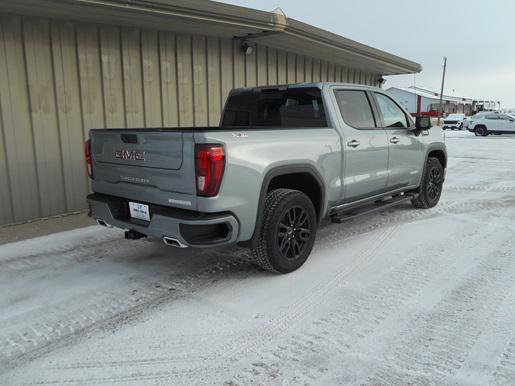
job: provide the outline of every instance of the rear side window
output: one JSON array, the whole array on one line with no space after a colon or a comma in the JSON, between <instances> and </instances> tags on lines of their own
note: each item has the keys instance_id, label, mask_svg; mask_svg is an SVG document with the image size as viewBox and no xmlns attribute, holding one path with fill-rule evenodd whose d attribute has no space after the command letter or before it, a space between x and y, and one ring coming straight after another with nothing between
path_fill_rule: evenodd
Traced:
<instances>
[{"instance_id":1,"label":"rear side window","mask_svg":"<svg viewBox=\"0 0 515 386\"><path fill-rule=\"evenodd\" d=\"M408 120L406 115L396 103L391 99L383 94L375 93L377 104L379 109L382 114L384 122L385 127L390 128L405 128L409 127Z\"/></svg>"},{"instance_id":2,"label":"rear side window","mask_svg":"<svg viewBox=\"0 0 515 386\"><path fill-rule=\"evenodd\" d=\"M300 88L298 89L266 89L247 91L231 95L228 99L223 116L221 124L224 127L239 126L237 127L254 126L285 127L327 127L327 123L320 89Z\"/></svg>"},{"instance_id":3,"label":"rear side window","mask_svg":"<svg viewBox=\"0 0 515 386\"><path fill-rule=\"evenodd\" d=\"M358 129L376 128L376 125L369 99L364 91L346 90L337 90L335 93L336 99L342 116L346 124Z\"/></svg>"}]
</instances>

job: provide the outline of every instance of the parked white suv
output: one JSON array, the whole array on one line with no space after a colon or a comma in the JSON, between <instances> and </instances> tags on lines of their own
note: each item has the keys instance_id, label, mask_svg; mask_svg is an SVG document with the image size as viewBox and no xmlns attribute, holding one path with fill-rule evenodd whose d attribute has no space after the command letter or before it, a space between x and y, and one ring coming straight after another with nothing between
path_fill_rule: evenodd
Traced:
<instances>
[{"instance_id":1,"label":"parked white suv","mask_svg":"<svg viewBox=\"0 0 515 386\"><path fill-rule=\"evenodd\" d=\"M515 115L508 114L490 113L480 115L477 119L476 116L470 122L468 130L480 136L487 136L490 134L494 134L498 135L503 134L515 134Z\"/></svg>"},{"instance_id":2,"label":"parked white suv","mask_svg":"<svg viewBox=\"0 0 515 386\"><path fill-rule=\"evenodd\" d=\"M449 114L444 120L443 123L443 130L449 129L454 130L456 129L461 130L463 127L463 123L466 117L465 114L459 113Z\"/></svg>"}]
</instances>

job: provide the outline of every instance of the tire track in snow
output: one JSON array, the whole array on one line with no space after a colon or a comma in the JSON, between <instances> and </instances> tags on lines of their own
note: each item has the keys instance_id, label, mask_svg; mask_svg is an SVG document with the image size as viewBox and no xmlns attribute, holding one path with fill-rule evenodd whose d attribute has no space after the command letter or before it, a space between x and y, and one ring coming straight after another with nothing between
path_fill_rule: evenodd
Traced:
<instances>
[{"instance_id":1,"label":"tire track in snow","mask_svg":"<svg viewBox=\"0 0 515 386\"><path fill-rule=\"evenodd\" d=\"M445 266L447 246L437 245L424 252L425 255L432 255L432 259L421 259L416 255L394 269L364 294L355 298L346 293L336 299L332 299L331 308L313 321L311 325L294 335L282 340L274 347L261 353L261 359L244 368L237 378L237 384L240 380L243 384L255 381L258 376L258 383L266 384L278 375L274 372L280 369L281 373L279 379L284 381L288 373L292 376L287 382L298 383L310 383L319 378L326 371L316 363L327 363L327 352L333 352L335 356L356 352L356 347L372 334L410 299L416 296L422 289L428 285L433 277L449 268ZM311 352L314 357L320 356L319 361L313 359L310 364L301 363L297 360L302 352ZM477 236L479 231L475 229L471 234L467 235L466 242L470 248L481 243ZM452 240L454 247L459 247L464 240Z\"/></svg>"},{"instance_id":2,"label":"tire track in snow","mask_svg":"<svg viewBox=\"0 0 515 386\"><path fill-rule=\"evenodd\" d=\"M115 293L110 295L102 290L89 295L88 298L95 299L95 302L80 310L60 313L58 311L34 324L30 324L6 335L0 335L0 371L4 368L11 368L15 364L32 360L59 346L72 340L80 339L83 335L96 329L103 328L105 324L118 325L123 321L133 320L135 316L141 314L142 310L176 298L192 291L200 289L198 279L204 276L217 275L223 275L226 270L234 270L235 266L244 264L250 272L252 268L247 256L243 258L233 257L205 268L199 273L184 275L174 278L173 286L176 292L172 294L154 288L157 281L144 286L134 287L138 292L138 296ZM54 253L61 253L59 262L77 262L77 249L81 249L80 255L86 259L89 254L93 254L96 246L85 246L70 244L66 244L59 247L43 250L39 253L22 256L20 265L14 260L6 262L7 266L14 264L11 268L20 268L31 269L35 266L39 266L39 259L48 260L53 259ZM114 243L126 241L115 238ZM104 241L109 250L109 241ZM128 248L134 245L127 244ZM163 284L162 289L167 287Z\"/></svg>"},{"instance_id":3,"label":"tire track in snow","mask_svg":"<svg viewBox=\"0 0 515 386\"><path fill-rule=\"evenodd\" d=\"M387 362L373 375L369 377L368 384L393 384L397 382L406 383L412 381L415 373L417 380L426 380L421 383L430 383L444 384L460 369L468 354L484 330L486 323L508 294L515 281L511 274L515 266L513 255L504 248L486 256L481 263L465 276L464 280L435 306L431 313L415 318L402 334L401 342L386 357Z\"/></svg>"},{"instance_id":4,"label":"tire track in snow","mask_svg":"<svg viewBox=\"0 0 515 386\"><path fill-rule=\"evenodd\" d=\"M493 186L490 184L486 184L484 185L454 185L446 186L444 190L453 191L462 191L483 192L506 193L511 193L515 192L515 186Z\"/></svg>"},{"instance_id":5,"label":"tire track in snow","mask_svg":"<svg viewBox=\"0 0 515 386\"><path fill-rule=\"evenodd\" d=\"M112 377L108 378L108 382L135 382L143 379L162 380L172 377L174 384L200 384L206 373L210 374L209 380L222 379L226 376L232 364L239 358L246 353L252 352L266 341L269 342L322 303L329 293L336 290L342 279L356 270L369 264L373 261L374 253L399 227L384 229L374 243L368 245L366 249L356 257L356 263L352 265L343 264L335 270L336 274L330 281L324 280L316 283L308 296L303 296L298 299L283 313L278 318L272 319L258 329L244 331L215 350L211 353L200 352L198 357L189 356L189 362L197 363L202 367L194 369L164 371L157 374L150 372L140 371L133 377L123 376L123 378ZM158 363L172 363L177 362L177 357L141 358L137 360L81 364L76 364L71 367L88 368L127 366L139 368ZM96 377L87 378L87 383L94 383L98 381ZM79 380L69 380L73 382L79 382ZM55 383L61 383L57 379Z\"/></svg>"},{"instance_id":6,"label":"tire track in snow","mask_svg":"<svg viewBox=\"0 0 515 386\"><path fill-rule=\"evenodd\" d=\"M220 280L228 274L246 275L254 269L252 265L245 257L235 253L229 258L219 261L198 272L183 274L179 277L169 276L163 276L151 282L141 284L133 289L131 293L121 292L107 292L101 289L94 293L87 295L92 301L85 306L81 302L81 308L62 312L52 313L46 317L40 318L33 323L24 324L10 333L0 335L0 374L4 371L34 359L66 344L79 340L91 332L101 329L116 329L123 325L135 320L143 313L162 304L187 295L210 284L215 280Z\"/></svg>"},{"instance_id":7,"label":"tire track in snow","mask_svg":"<svg viewBox=\"0 0 515 386\"><path fill-rule=\"evenodd\" d=\"M502 385L513 385L515 382L515 338L513 338L507 345L497 366L493 375L493 384Z\"/></svg>"},{"instance_id":8,"label":"tire track in snow","mask_svg":"<svg viewBox=\"0 0 515 386\"><path fill-rule=\"evenodd\" d=\"M150 308L206 286L213 280L233 271L249 272L253 269L247 258L233 258L228 262L209 267L196 274L187 274L173 281L177 291L173 294L153 288L154 283L137 288L141 295L135 299L127 295L113 294L109 297L102 293L98 294L98 306L93 305L76 313L56 315L52 318L45 318L41 321L4 336L0 336L0 362L7 363L6 367L11 367L15 362L33 359L71 340L79 339L85 334L109 325L118 326L132 320ZM409 222L441 215L447 212L456 213L465 213L471 210L490 210L509 207L513 204L513 200L508 200L493 202L489 200L468 202L450 202L432 210L410 212L390 210L385 214L376 215L361 224L333 225L326 231L322 230L320 242L328 244L323 247L333 247L349 237L369 232L388 225ZM2 270L14 270L33 269L53 260L56 253L61 255L56 259L61 263L86 259L91 255L95 258L95 246L85 246L72 243L44 250L38 253L23 256L3 262ZM273 331L281 331L291 322L302 317L305 312L302 304L294 307L297 311L281 320L272 322L266 333L273 336ZM109 252L111 243L126 242L117 235L113 241L109 241L111 236L105 235L104 242ZM309 301L312 305L320 302L314 295ZM251 341L260 343L261 339L254 336ZM298 302L305 303L308 299L302 299ZM128 248L134 244L127 244Z\"/></svg>"}]
</instances>

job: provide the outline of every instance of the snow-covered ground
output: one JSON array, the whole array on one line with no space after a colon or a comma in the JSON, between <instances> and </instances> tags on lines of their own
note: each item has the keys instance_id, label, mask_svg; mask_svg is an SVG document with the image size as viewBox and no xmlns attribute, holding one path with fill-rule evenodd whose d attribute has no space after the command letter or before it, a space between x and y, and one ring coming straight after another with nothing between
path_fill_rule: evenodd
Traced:
<instances>
[{"instance_id":1,"label":"snow-covered ground","mask_svg":"<svg viewBox=\"0 0 515 386\"><path fill-rule=\"evenodd\" d=\"M147 241L125 241L121 232L95 226L0 246L0 385L33 384L247 384L515 384L515 137L476 137L464 132L449 132L447 141L450 157L444 192L440 204L432 210L418 211L406 205L348 223L325 225L320 231L314 251L303 268L287 276L270 275L255 268L245 250L234 247L217 250L184 251Z\"/></svg>"}]
</instances>

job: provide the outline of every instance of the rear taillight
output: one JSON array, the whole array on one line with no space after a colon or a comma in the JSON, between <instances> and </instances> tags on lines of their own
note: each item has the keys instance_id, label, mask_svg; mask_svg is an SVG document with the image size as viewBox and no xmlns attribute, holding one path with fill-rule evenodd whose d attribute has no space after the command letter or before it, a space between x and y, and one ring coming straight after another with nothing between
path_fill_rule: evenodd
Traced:
<instances>
[{"instance_id":1,"label":"rear taillight","mask_svg":"<svg viewBox=\"0 0 515 386\"><path fill-rule=\"evenodd\" d=\"M223 147L221 145L205 144L196 145L196 154L195 158L196 162L196 179L197 195L210 197L215 196L218 192L221 182L225 165L225 156Z\"/></svg>"},{"instance_id":2,"label":"rear taillight","mask_svg":"<svg viewBox=\"0 0 515 386\"><path fill-rule=\"evenodd\" d=\"M93 178L92 162L91 151L91 141L92 140L88 139L85 144L85 155L87 168L88 176L91 178Z\"/></svg>"}]
</instances>

